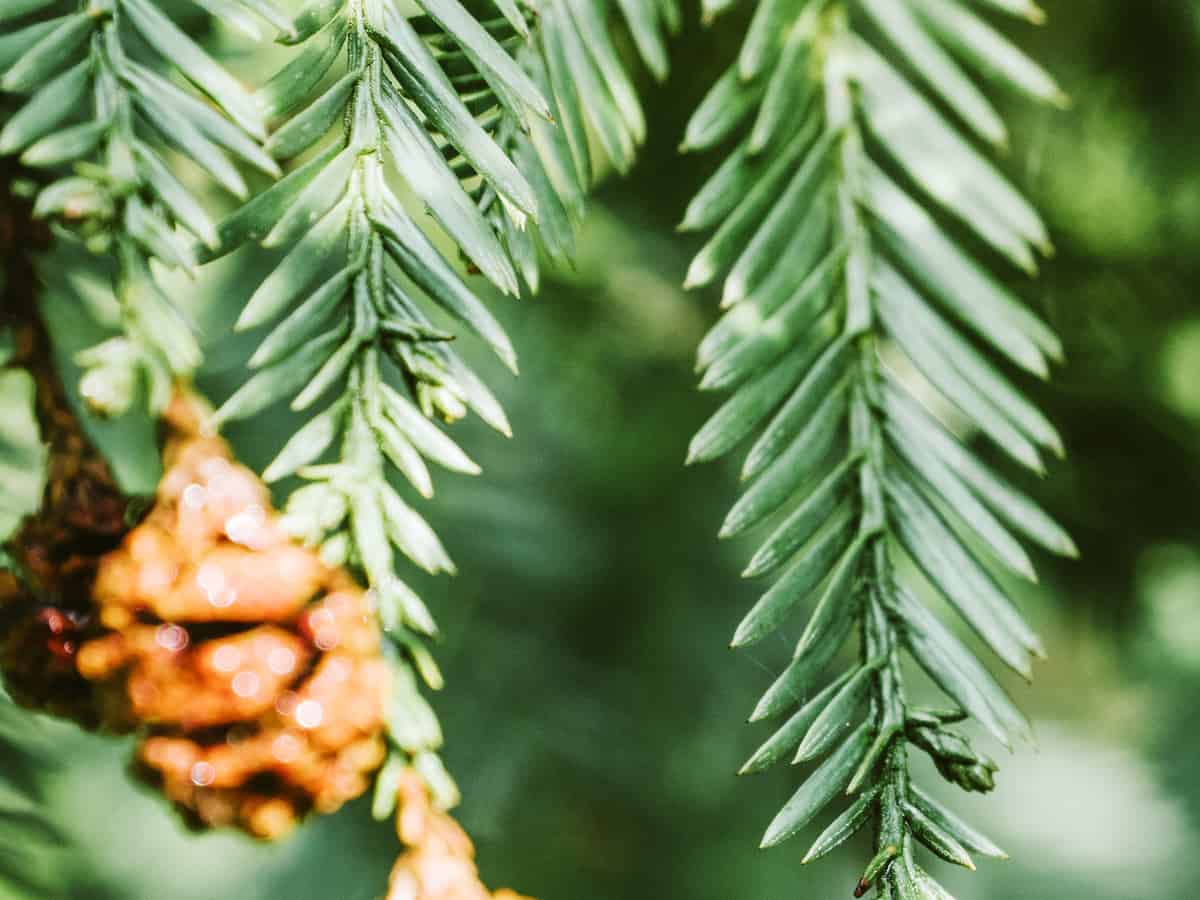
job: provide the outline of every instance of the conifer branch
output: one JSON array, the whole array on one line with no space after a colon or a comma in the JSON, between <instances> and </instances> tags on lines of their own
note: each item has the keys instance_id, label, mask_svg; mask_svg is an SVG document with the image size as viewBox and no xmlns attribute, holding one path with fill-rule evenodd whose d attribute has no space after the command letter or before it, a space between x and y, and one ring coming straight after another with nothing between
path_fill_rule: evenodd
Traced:
<instances>
[{"instance_id":1,"label":"conifer branch","mask_svg":"<svg viewBox=\"0 0 1200 900\"><path fill-rule=\"evenodd\" d=\"M382 624L393 640L398 699L390 726L396 752L378 780L376 814L388 815L397 775L413 765L426 776L442 805L452 804L454 788L435 756L441 740L436 721L417 689L414 671L434 690L442 679L423 641L437 633L433 618L417 594L394 573L396 550L431 574L455 569L435 533L388 479L398 472L422 498L434 491L426 460L472 475L480 469L431 419L453 422L472 410L497 431L509 435L509 424L495 396L452 347L452 322L479 337L515 373L516 352L500 324L422 224L410 214L388 178L393 171L417 197L470 265L505 295L536 288L539 279L532 225L552 258L568 258L592 171L587 162L585 120L601 137L614 136L619 168L625 168L644 127L634 91L608 35L607 8L591 0L559 0L536 12L508 0L468 10L457 0L425 0L422 14L408 20L387 0L312 3L298 15L290 41L302 48L256 95L257 107L274 126L265 150L281 163L315 149L313 156L220 225L214 257L249 241L287 252L250 298L235 325L242 330L273 324L250 361L256 372L217 412L219 422L245 418L285 398L296 411L316 410L264 472L269 482L297 474L307 481L287 502L288 520L297 536L320 546L328 563L358 565L375 595ZM643 0L633 0L644 43L656 20ZM588 89L575 89L574 74L588 76ZM572 119L568 129L554 126L558 116Z\"/></svg>"},{"instance_id":2,"label":"conifer branch","mask_svg":"<svg viewBox=\"0 0 1200 900\"><path fill-rule=\"evenodd\" d=\"M921 403L887 360L903 355L941 396L954 420L1027 468L1042 473L1042 451L1063 452L1057 431L994 360L997 356L1040 378L1063 353L1056 335L977 260L998 255L1030 274L1051 244L1038 214L975 145L1006 146L1005 124L968 73L974 69L1040 101L1064 101L1052 79L968 4L951 0L760 0L738 58L697 110L688 126L684 149L707 149L740 131L740 142L686 210L684 229L718 228L688 270L688 286L708 285L721 275L724 315L700 344L701 389L734 391L691 444L690 462L719 458L758 431L742 470L746 488L721 529L726 537L772 522L745 575L779 577L737 628L733 646L747 646L776 631L809 596L817 601L791 662L757 705L752 722L794 711L741 772L757 772L789 756L794 763L820 762L769 826L762 844L770 847L798 834L842 793L853 799L807 852L806 862L826 854L871 821L878 847L856 891L900 899L948 897L913 856L918 842L943 859L973 868L969 852L1002 857L997 848L922 792L908 775L909 746L928 752L945 778L967 790L990 791L996 765L949 726L970 716L1005 746L1030 736L1029 724L991 675L917 597L922 590L896 564L905 555L1002 661L1027 679L1043 648L991 571L997 567L1034 580L1033 565L1015 534L1062 555L1076 553L1070 539L1031 499L1010 484ZM956 705L947 711L919 709L906 697L901 652L918 662ZM822 677L857 626L859 662L822 688ZM1041 13L1027 0L996 5L1036 22ZM726 4L705 4L709 18Z\"/></svg>"},{"instance_id":3,"label":"conifer branch","mask_svg":"<svg viewBox=\"0 0 1200 900\"><path fill-rule=\"evenodd\" d=\"M245 197L248 189L234 161L244 162L274 176L279 169L256 142L265 135L262 119L244 88L150 0L96 0L67 4L54 0L33 0L10 5L0 17L0 90L27 97L0 132L0 154L20 154L20 163L47 176L35 202L34 215L52 221L60 235L114 259L114 291L121 311L114 325L121 335L81 354L83 396L102 414L120 413L131 404L140 375L147 380L151 409L160 410L168 400L174 378L189 375L199 364L202 353L186 318L153 278L151 261L167 267L193 268L197 261L190 242L216 243L216 229L198 196L177 173L172 150L194 161L213 181L234 196ZM210 0L203 5L256 35L255 22L232 0ZM266 0L251 3L258 14L281 19ZM192 87L186 89L165 73L174 67Z\"/></svg>"}]
</instances>

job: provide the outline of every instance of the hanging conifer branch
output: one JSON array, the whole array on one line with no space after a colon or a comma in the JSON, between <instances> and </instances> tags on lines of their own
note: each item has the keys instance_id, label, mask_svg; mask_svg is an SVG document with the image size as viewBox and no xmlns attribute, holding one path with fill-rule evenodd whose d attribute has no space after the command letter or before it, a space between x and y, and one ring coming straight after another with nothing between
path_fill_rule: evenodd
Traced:
<instances>
[{"instance_id":1,"label":"hanging conifer branch","mask_svg":"<svg viewBox=\"0 0 1200 900\"><path fill-rule=\"evenodd\" d=\"M691 462L718 458L758 431L742 470L746 488L721 529L725 538L770 521L769 534L747 568L746 576L779 575L737 629L733 646L751 645L777 630L810 596L817 601L790 663L755 708L752 721L792 714L741 770L755 773L789 756L794 763L819 763L766 830L764 847L794 837L843 793L850 803L816 841L804 860L825 855L870 821L878 847L855 893L900 898L947 898L914 857L917 842L941 858L973 868L969 853L1002 857L1000 850L921 791L908 774L909 745L929 753L943 776L966 790L989 791L996 766L949 726L969 715L1005 746L1029 735L1029 724L975 656L927 609L895 562L904 553L1003 662L1027 679L1043 647L991 573L993 563L1033 580L1033 567L1016 534L1061 555L1076 553L1071 540L1031 499L1008 483L919 402L885 359L898 349L978 433L1019 464L1041 473L1043 450L1063 452L1057 431L993 359L995 355L1040 378L1063 353L1056 335L963 247L962 229L1029 274L1051 244L1038 214L975 145L1005 146L1005 124L966 70L975 69L1040 101L1063 102L1055 82L968 4L954 0L760 0L738 58L697 110L686 131L685 149L707 149L740 130L740 142L686 210L685 229L717 229L688 270L688 286L708 285L722 275L722 306L730 308L700 344L701 388L735 392L691 443ZM947 711L918 709L905 697L901 652L918 662L957 706ZM821 678L857 626L861 644L858 663L822 686ZM992 5L1036 22L1041 13L1027 0ZM709 17L726 4L707 4Z\"/></svg>"},{"instance_id":2,"label":"hanging conifer branch","mask_svg":"<svg viewBox=\"0 0 1200 900\"><path fill-rule=\"evenodd\" d=\"M542 242L555 259L568 257L591 173L578 162L587 139L580 123L576 145L552 121L566 108L579 124L592 98L610 96L596 71L603 64L637 106L629 80L616 57L599 4L575 1L542 11L542 18L512 3L495 4L478 15L455 0L429 0L411 21L384 0L313 4L299 14L291 41L303 48L256 96L257 106L275 126L265 150L282 163L328 141L316 154L221 225L216 256L251 240L288 252L249 299L235 327L247 329L274 323L250 361L256 372L218 411L219 422L244 418L286 398L298 412L324 405L287 442L264 475L271 482L297 473L310 483L293 493L286 510L294 533L321 548L327 563L359 565L378 600L381 622L393 640L398 709L389 720L396 753L378 781L376 814L389 814L396 774L413 765L428 777L441 804L452 805L454 788L433 753L442 741L434 718L419 695L411 666L435 690L442 679L422 640L436 633L435 622L418 595L394 574L395 550L431 574L454 569L436 534L388 480L389 469L398 472L425 498L434 491L426 459L456 472L477 473L479 468L431 419L453 422L473 410L494 429L509 434L507 418L490 390L449 345L455 336L439 327L428 303L484 341L514 373L517 359L510 340L486 306L404 206L387 179L394 169L472 266L505 295L538 285L537 254L530 226L539 222ZM562 71L554 82L551 46L561 33L577 41L583 27L595 28L593 55L580 58L597 94L577 94ZM345 71L323 90L317 88L340 59ZM600 113L590 120L597 129L618 127Z\"/></svg>"},{"instance_id":3,"label":"hanging conifer branch","mask_svg":"<svg viewBox=\"0 0 1200 900\"><path fill-rule=\"evenodd\" d=\"M486 341L513 369L516 355L499 324L403 206L385 177L385 167L393 164L479 269L505 293L517 292L516 272L489 225L451 171L421 117L434 117L503 199L509 215L519 221L534 214L537 203L525 178L472 115L411 25L388 3L372 1L316 5L300 13L295 30L304 48L256 97L269 118L280 121L265 147L280 161L295 157L325 138L336 122L346 123L332 143L221 225L221 250L230 250L249 239L289 250L250 298L237 323L239 330L276 322L250 361L257 373L218 410L219 421L246 417L286 397L297 411L310 409L332 392L333 398L290 438L264 475L269 482L299 473L310 483L290 495L286 520L293 534L321 547L327 564L353 563L366 574L392 645L394 707L388 721L394 753L378 782L376 814L388 815L396 790L388 784L404 766L416 765L435 788L442 806L454 803L454 788L432 753L441 743L437 723L419 695L412 666L436 689L442 679L421 637L436 633L432 617L416 593L394 574L394 547L430 573L454 569L436 534L386 478L389 465L402 473L423 497L433 493L426 458L455 471L478 472L478 467L429 418L435 415L453 422L472 408L496 429L508 434L508 422L492 394L446 345L452 336L433 326L424 306L430 299ZM482 62L521 118L548 115L544 99L496 40L456 3L434 5L464 31L463 45ZM347 71L314 97L317 85L343 53ZM334 462L316 464L332 450Z\"/></svg>"}]
</instances>

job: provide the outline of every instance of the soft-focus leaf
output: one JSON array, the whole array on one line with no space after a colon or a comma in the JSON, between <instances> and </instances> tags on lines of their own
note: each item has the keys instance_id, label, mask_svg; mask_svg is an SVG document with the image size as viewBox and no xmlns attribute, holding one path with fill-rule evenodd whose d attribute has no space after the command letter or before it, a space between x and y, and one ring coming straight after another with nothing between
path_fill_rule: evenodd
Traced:
<instances>
[{"instance_id":1,"label":"soft-focus leaf","mask_svg":"<svg viewBox=\"0 0 1200 900\"><path fill-rule=\"evenodd\" d=\"M961 543L938 513L907 484L897 477L887 482L888 497L896 504L895 525L900 541L930 580L947 598L984 641L1007 665L1027 679L1031 677L1030 656L1038 646L1037 641L995 581Z\"/></svg>"},{"instance_id":2,"label":"soft-focus leaf","mask_svg":"<svg viewBox=\"0 0 1200 900\"><path fill-rule=\"evenodd\" d=\"M385 242L389 253L404 272L452 315L466 324L488 343L509 368L516 372L516 356L510 340L494 317L464 283L416 224L396 204L388 204L373 212L376 222L388 236Z\"/></svg>"},{"instance_id":3,"label":"soft-focus leaf","mask_svg":"<svg viewBox=\"0 0 1200 900\"><path fill-rule=\"evenodd\" d=\"M839 437L839 429L847 411L846 390L843 382L828 394L805 427L779 456L754 481L730 511L722 526L721 537L727 537L737 534L761 521L780 507L805 480Z\"/></svg>"},{"instance_id":4,"label":"soft-focus leaf","mask_svg":"<svg viewBox=\"0 0 1200 900\"><path fill-rule=\"evenodd\" d=\"M148 0L120 0L120 4L134 26L142 35L163 57L182 71L185 76L216 101L243 129L256 138L265 138L265 130L261 117L250 96L240 83L227 72L166 16Z\"/></svg>"},{"instance_id":5,"label":"soft-focus leaf","mask_svg":"<svg viewBox=\"0 0 1200 900\"><path fill-rule=\"evenodd\" d=\"M315 416L294 433L263 473L263 480L270 483L294 474L297 470L316 461L332 444L341 429L341 422L346 410L346 403L337 401Z\"/></svg>"},{"instance_id":6,"label":"soft-focus leaf","mask_svg":"<svg viewBox=\"0 0 1200 900\"><path fill-rule=\"evenodd\" d=\"M275 362L287 356L326 322L330 314L345 295L356 272L350 268L345 268L327 280L302 303L295 307L262 341L248 362L252 368L258 368Z\"/></svg>"},{"instance_id":7,"label":"soft-focus leaf","mask_svg":"<svg viewBox=\"0 0 1200 900\"><path fill-rule=\"evenodd\" d=\"M845 555L853 540L856 524L850 506L844 506L828 520L823 531L747 614L739 625L732 642L733 647L745 646L761 640L777 628L798 604L816 589L834 569L839 560ZM848 599L839 598L835 602L851 603ZM835 580L839 588L843 586L840 578Z\"/></svg>"},{"instance_id":8,"label":"soft-focus leaf","mask_svg":"<svg viewBox=\"0 0 1200 900\"><path fill-rule=\"evenodd\" d=\"M793 388L801 374L811 365L813 354L820 349L801 346L788 353L775 365L763 372L737 392L716 412L694 437L689 446L687 463L708 461L722 456L748 436L778 405L787 392Z\"/></svg>"},{"instance_id":9,"label":"soft-focus leaf","mask_svg":"<svg viewBox=\"0 0 1200 900\"><path fill-rule=\"evenodd\" d=\"M88 38L96 26L97 19L86 13L81 12L58 19L53 28L40 37L30 29L16 34L37 38L31 45L26 43L24 51L5 73L0 82L0 88L7 92L24 93L40 86L62 70Z\"/></svg>"},{"instance_id":10,"label":"soft-focus leaf","mask_svg":"<svg viewBox=\"0 0 1200 900\"><path fill-rule=\"evenodd\" d=\"M906 818L915 836L928 848L938 856L947 861L971 870L976 868L965 848L949 833L929 817L927 817L920 808L910 804L905 807Z\"/></svg>"},{"instance_id":11,"label":"soft-focus leaf","mask_svg":"<svg viewBox=\"0 0 1200 900\"><path fill-rule=\"evenodd\" d=\"M9 154L16 152L49 133L66 119L84 96L88 86L90 71L89 64L86 60L77 64L51 80L37 91L9 120L0 133L0 153Z\"/></svg>"},{"instance_id":12,"label":"soft-focus leaf","mask_svg":"<svg viewBox=\"0 0 1200 900\"><path fill-rule=\"evenodd\" d=\"M853 676L853 671L848 671L802 705L800 709L763 744L742 767L737 774L742 775L760 772L773 765L793 751L803 738L813 723L843 686Z\"/></svg>"},{"instance_id":13,"label":"soft-focus leaf","mask_svg":"<svg viewBox=\"0 0 1200 900\"><path fill-rule=\"evenodd\" d=\"M201 204L153 150L145 144L137 143L134 148L140 171L156 195L175 217L199 239L211 247L215 247L219 240L215 226Z\"/></svg>"},{"instance_id":14,"label":"soft-focus leaf","mask_svg":"<svg viewBox=\"0 0 1200 900\"><path fill-rule=\"evenodd\" d=\"M246 330L271 321L288 307L311 283L314 278L330 264L330 257L344 240L344 226L348 212L347 203L343 202L331 211L294 246L248 300L235 325L235 330Z\"/></svg>"},{"instance_id":15,"label":"soft-focus leaf","mask_svg":"<svg viewBox=\"0 0 1200 900\"><path fill-rule=\"evenodd\" d=\"M423 455L449 470L477 475L481 470L445 433L421 413L415 405L393 388L384 384L384 407L388 416L406 437Z\"/></svg>"},{"instance_id":16,"label":"soft-focus leaf","mask_svg":"<svg viewBox=\"0 0 1200 900\"><path fill-rule=\"evenodd\" d=\"M288 114L310 97L338 58L346 38L348 27L345 18L338 18L328 29L327 33L305 43L300 52L262 86L254 95L254 101L266 121Z\"/></svg>"},{"instance_id":17,"label":"soft-focus leaf","mask_svg":"<svg viewBox=\"0 0 1200 900\"><path fill-rule=\"evenodd\" d=\"M1042 67L979 17L960 5L946 0L914 0L913 5L922 18L939 38L978 65L980 69L1036 100L1062 106L1068 103L1067 98L1050 74Z\"/></svg>"},{"instance_id":18,"label":"soft-focus leaf","mask_svg":"<svg viewBox=\"0 0 1200 900\"><path fill-rule=\"evenodd\" d=\"M250 200L222 222L218 228L219 242L215 251L209 251L212 258L229 253L244 243L251 241L261 241L276 225L285 212L295 203L296 199L318 174L326 169L342 148L335 143Z\"/></svg>"},{"instance_id":19,"label":"soft-focus leaf","mask_svg":"<svg viewBox=\"0 0 1200 900\"><path fill-rule=\"evenodd\" d=\"M40 439L40 429L34 413L35 382L28 373L18 370L0 370L0 542L6 540L25 517L37 511L41 505L47 459L47 452Z\"/></svg>"},{"instance_id":20,"label":"soft-focus leaf","mask_svg":"<svg viewBox=\"0 0 1200 900\"><path fill-rule=\"evenodd\" d=\"M452 36L497 93L506 103L513 115L523 120L527 111L544 118L551 118L549 106L527 74L521 70L509 55L457 0L421 0L420 5L446 32Z\"/></svg>"},{"instance_id":21,"label":"soft-focus leaf","mask_svg":"<svg viewBox=\"0 0 1200 900\"><path fill-rule=\"evenodd\" d=\"M1010 746L1010 735L1027 739L1031 734L1028 722L993 678L971 652L931 613L899 586L895 591L895 601L905 624L903 635L915 659L948 695L1006 746Z\"/></svg>"},{"instance_id":22,"label":"soft-focus leaf","mask_svg":"<svg viewBox=\"0 0 1200 900\"><path fill-rule=\"evenodd\" d=\"M331 86L317 99L301 112L291 118L267 140L265 148L275 159L284 160L297 156L325 135L342 116L353 92L362 76L360 71L348 73Z\"/></svg>"},{"instance_id":23,"label":"soft-focus leaf","mask_svg":"<svg viewBox=\"0 0 1200 900\"><path fill-rule=\"evenodd\" d=\"M973 81L961 68L921 26L906 3L891 3L886 0L864 0L862 7L878 25L882 31L915 69L929 88L939 94L943 100L981 138L996 146L1003 146L1007 141L1007 129L1001 117Z\"/></svg>"},{"instance_id":24,"label":"soft-focus leaf","mask_svg":"<svg viewBox=\"0 0 1200 900\"><path fill-rule=\"evenodd\" d=\"M252 376L215 413L215 422L219 423L247 418L290 396L303 387L324 364L344 337L345 328L333 330L311 340L286 360L261 370Z\"/></svg>"},{"instance_id":25,"label":"soft-focus leaf","mask_svg":"<svg viewBox=\"0 0 1200 900\"><path fill-rule=\"evenodd\" d=\"M86 122L51 133L30 145L21 155L20 160L24 165L32 167L52 167L75 161L90 154L100 143L108 131L109 125L104 122Z\"/></svg>"},{"instance_id":26,"label":"soft-focus leaf","mask_svg":"<svg viewBox=\"0 0 1200 900\"><path fill-rule=\"evenodd\" d=\"M731 133L734 128L750 115L764 90L763 83L755 81L742 81L735 66L729 69L714 85L688 121L683 141L679 149L684 153L709 149L717 144Z\"/></svg>"},{"instance_id":27,"label":"soft-focus leaf","mask_svg":"<svg viewBox=\"0 0 1200 900\"><path fill-rule=\"evenodd\" d=\"M954 838L968 850L997 859L1008 859L1008 855L985 836L967 824L933 799L918 787L914 786L910 789L913 805L929 819Z\"/></svg>"},{"instance_id":28,"label":"soft-focus leaf","mask_svg":"<svg viewBox=\"0 0 1200 900\"><path fill-rule=\"evenodd\" d=\"M771 823L762 840L762 847L775 846L792 837L800 831L820 813L845 787L858 763L859 758L866 748L871 736L869 723L863 723L817 770L812 773Z\"/></svg>"},{"instance_id":29,"label":"soft-focus leaf","mask_svg":"<svg viewBox=\"0 0 1200 900\"><path fill-rule=\"evenodd\" d=\"M805 864L821 858L855 835L869 819L876 797L875 792L868 792L861 795L836 819L821 834L807 852L802 860Z\"/></svg>"},{"instance_id":30,"label":"soft-focus leaf","mask_svg":"<svg viewBox=\"0 0 1200 900\"><path fill-rule=\"evenodd\" d=\"M853 724L853 718L866 700L871 689L875 666L866 666L857 670L849 680L842 686L812 723L798 749L793 763L798 764L824 754L836 741L839 735Z\"/></svg>"}]
</instances>

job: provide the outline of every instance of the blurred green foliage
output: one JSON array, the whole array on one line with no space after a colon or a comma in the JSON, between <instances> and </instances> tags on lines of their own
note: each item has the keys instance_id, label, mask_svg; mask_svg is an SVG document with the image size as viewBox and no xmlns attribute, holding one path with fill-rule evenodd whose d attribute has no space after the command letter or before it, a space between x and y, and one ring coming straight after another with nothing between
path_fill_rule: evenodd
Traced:
<instances>
[{"instance_id":1,"label":"blurred green foliage","mask_svg":"<svg viewBox=\"0 0 1200 900\"><path fill-rule=\"evenodd\" d=\"M479 479L445 476L427 510L463 574L421 583L446 636L438 651L449 685L434 701L447 734L446 761L463 787L462 819L477 841L488 882L512 885L546 900L778 900L848 896L856 879L851 853L798 869L803 840L766 854L755 850L763 826L796 781L782 770L739 783L732 774L762 737L741 724L799 632L736 657L724 647L755 590L736 577L750 544L719 546L714 535L735 488L733 468L683 469L686 442L717 401L694 392L690 358L704 326L715 317L715 298L678 290L691 244L670 234L688 198L717 159L675 157L684 119L735 50L747 10L743 7L705 33L692 22L675 47L674 77L663 87L645 84L652 142L631 179L608 184L585 232L577 270L552 280L532 302L495 301L523 360L519 382L488 362L517 434L510 442L467 422L456 433L485 470ZM1041 559L1042 585L1020 596L1053 653L1033 687L1011 686L1037 722L1041 750L1004 758L996 795L955 801L1015 857L973 875L939 872L959 897L977 900L1143 900L1196 896L1200 863L1191 849L1200 831L1200 691L1200 303L1200 117L1200 6L1189 0L1053 2L1046 29L1021 35L1060 77L1075 103L1066 114L1012 108L1016 148L1006 165L1043 206L1059 254L1025 293L1064 335L1070 363L1039 395L1063 430L1071 454L1035 491L1072 531L1084 555L1078 564ZM14 895L129 900L365 900L380 895L395 846L388 826L372 823L362 803L308 826L281 846L261 847L233 835L189 836L168 810L124 774L125 745L26 718L42 807L63 835L57 849L28 849L60 887ZM250 342L223 334L265 261L244 253L195 283L180 281L210 339L204 388L217 400L237 385ZM248 462L267 462L287 427L280 414L229 430Z\"/></svg>"}]
</instances>

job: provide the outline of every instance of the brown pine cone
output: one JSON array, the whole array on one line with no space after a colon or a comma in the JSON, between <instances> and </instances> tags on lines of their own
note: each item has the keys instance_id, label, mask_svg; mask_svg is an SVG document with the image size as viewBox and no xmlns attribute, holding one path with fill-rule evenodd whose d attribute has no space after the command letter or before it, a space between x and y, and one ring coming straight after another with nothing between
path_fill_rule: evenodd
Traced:
<instances>
[{"instance_id":1,"label":"brown pine cone","mask_svg":"<svg viewBox=\"0 0 1200 900\"><path fill-rule=\"evenodd\" d=\"M16 326L16 364L28 370L36 382L36 412L44 443L48 444L48 470L42 508L37 515L27 520L11 543L22 573L35 593L43 599L70 600L69 605L86 605L99 557L115 547L127 530L126 515L128 500L119 490L103 455L93 446L69 402L53 359L49 338L32 312Z\"/></svg>"},{"instance_id":2,"label":"brown pine cone","mask_svg":"<svg viewBox=\"0 0 1200 900\"><path fill-rule=\"evenodd\" d=\"M397 833L406 848L397 861L391 873L386 900L532 900L509 889L501 889L493 893L481 882L474 860L474 848L468 836L452 817L435 807L424 779L414 769L407 769L401 774L397 805Z\"/></svg>"},{"instance_id":3,"label":"brown pine cone","mask_svg":"<svg viewBox=\"0 0 1200 900\"><path fill-rule=\"evenodd\" d=\"M46 334L30 310L18 310L16 363L25 366L35 378L37 418L50 455L42 508L25 522L7 547L20 575L0 572L0 672L10 693L19 704L69 718L88 728L98 724L92 687L75 672L72 656L92 626L91 589L101 557L116 547L127 530L126 515L127 499L119 491L103 457L90 442L70 406L54 366Z\"/></svg>"},{"instance_id":4,"label":"brown pine cone","mask_svg":"<svg viewBox=\"0 0 1200 900\"><path fill-rule=\"evenodd\" d=\"M280 527L264 484L249 470L233 462L227 444L202 428L202 413L196 403L181 394L166 414L174 431L164 454L165 472L151 512L100 565L92 592L104 634L86 642L77 653L78 672L100 686L107 723L144 732L137 754L138 767L199 825L237 824L259 837L273 838L287 832L308 809L329 812L362 793L384 756L383 718L388 689L388 668L380 653L380 634L365 595L346 572L325 567L315 551L295 545Z\"/></svg>"}]
</instances>

